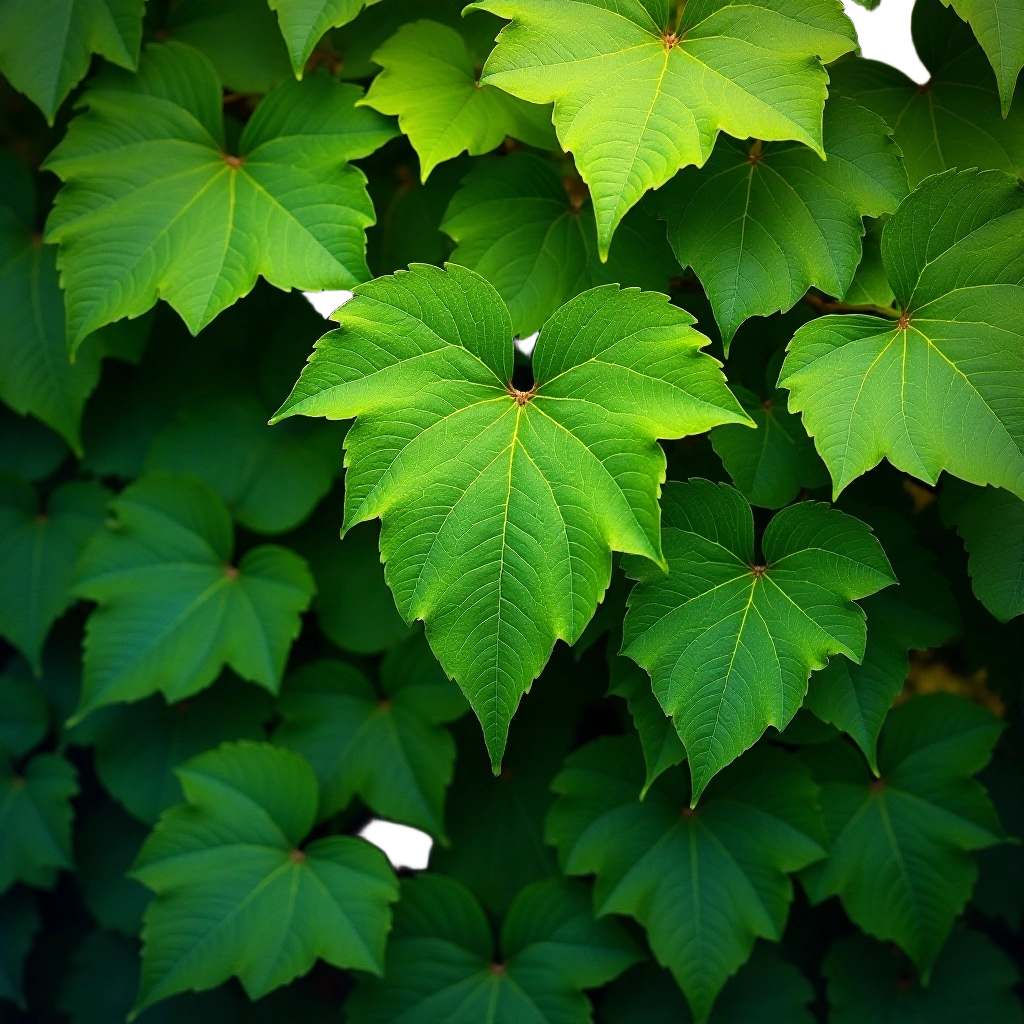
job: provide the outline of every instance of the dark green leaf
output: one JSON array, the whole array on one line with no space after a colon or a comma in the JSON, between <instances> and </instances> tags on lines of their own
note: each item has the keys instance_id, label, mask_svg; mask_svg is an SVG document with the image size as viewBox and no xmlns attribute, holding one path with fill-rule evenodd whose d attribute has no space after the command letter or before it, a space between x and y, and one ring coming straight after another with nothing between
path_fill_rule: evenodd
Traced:
<instances>
[{"instance_id":1,"label":"dark green leaf","mask_svg":"<svg viewBox=\"0 0 1024 1024\"><path fill-rule=\"evenodd\" d=\"M16 760L36 747L49 731L50 715L44 696L31 680L23 677L14 666L10 664L0 676L0 753Z\"/></svg>"},{"instance_id":2,"label":"dark green leaf","mask_svg":"<svg viewBox=\"0 0 1024 1024\"><path fill-rule=\"evenodd\" d=\"M9 1000L25 1010L22 978L25 960L32 945L33 940L41 925L41 919L34 898L27 890L19 889L0 898L0 1000Z\"/></svg>"}]
</instances>

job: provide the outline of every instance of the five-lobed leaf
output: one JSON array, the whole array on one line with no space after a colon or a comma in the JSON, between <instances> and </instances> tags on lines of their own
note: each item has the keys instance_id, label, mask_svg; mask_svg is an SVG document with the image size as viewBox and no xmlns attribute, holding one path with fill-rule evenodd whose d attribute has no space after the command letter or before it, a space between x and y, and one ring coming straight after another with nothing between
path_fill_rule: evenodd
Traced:
<instances>
[{"instance_id":1,"label":"five-lobed leaf","mask_svg":"<svg viewBox=\"0 0 1024 1024\"><path fill-rule=\"evenodd\" d=\"M789 345L778 383L790 391L789 410L802 412L804 425L832 475L834 495L886 457L897 468L933 484L943 469L970 482L1000 486L1024 496L1024 186L1001 171L945 172L925 180L900 206L883 231L882 256L900 313L899 320L860 315L822 316L799 329Z\"/></svg>"},{"instance_id":2,"label":"five-lobed leaf","mask_svg":"<svg viewBox=\"0 0 1024 1024\"><path fill-rule=\"evenodd\" d=\"M300 628L300 613L308 607L315 588L306 563L292 551L273 545L252 547L233 565L234 533L227 509L209 486L194 478L152 472L128 487L111 503L115 518L91 541L80 562L72 592L99 605L90 615L86 628L82 693L75 720L106 704L143 699L159 691L175 703L211 685L226 664L242 677L276 693L290 647Z\"/></svg>"},{"instance_id":3,"label":"five-lobed leaf","mask_svg":"<svg viewBox=\"0 0 1024 1024\"><path fill-rule=\"evenodd\" d=\"M746 420L714 360L699 351L707 340L691 329L692 317L657 294L604 286L583 293L560 308L543 326L533 356L534 387L524 392L514 387L512 327L506 306L492 286L473 272L450 263L445 271L425 265L358 287L355 298L334 314L342 328L323 337L277 418L299 414L358 419L346 436L346 529L366 519L382 518L381 551L399 610L407 621L424 619L427 639L445 671L459 683L481 721L493 766L498 768L513 713L560 637L571 644L580 636L609 584L613 549L661 561L658 496L666 458L656 439L700 432L720 423Z\"/></svg>"},{"instance_id":4,"label":"five-lobed leaf","mask_svg":"<svg viewBox=\"0 0 1024 1024\"><path fill-rule=\"evenodd\" d=\"M754 522L750 507L740 493L727 485L696 479L686 483L671 483L665 488L663 542L669 573L632 559L627 571L640 581L629 596L622 651L647 670L662 708L671 716L685 746L693 785L692 806L713 776L755 743L769 726L785 729L803 702L811 672L825 666L828 656L840 653L860 662L866 637L864 612L853 602L896 582L884 552L867 525L822 503L805 502L782 510L771 521L762 539L763 562L755 554Z\"/></svg>"},{"instance_id":5,"label":"five-lobed leaf","mask_svg":"<svg viewBox=\"0 0 1024 1024\"><path fill-rule=\"evenodd\" d=\"M369 154L395 134L393 126L374 112L355 109L361 90L318 74L301 83L286 80L263 100L240 134L238 157L226 151L219 78L206 55L182 43L169 43L146 47L138 75L112 74L101 77L82 99L85 107L45 165L65 182L48 221L46 239L59 245L58 265L68 298L68 334L75 346L92 330L126 316L137 317L162 297L176 309L194 334L253 287L259 274L279 288L343 289L369 277L365 262L365 228L374 222L364 176L347 161Z\"/></svg>"},{"instance_id":6,"label":"five-lobed leaf","mask_svg":"<svg viewBox=\"0 0 1024 1024\"><path fill-rule=\"evenodd\" d=\"M318 957L338 967L381 973L391 914L388 906L398 898L398 885L383 853L360 838L333 835L303 843L314 823L319 796L314 772L300 756L282 748L242 741L198 755L177 771L187 803L166 810L141 850L132 874L156 894L146 912L141 985L133 1014L177 992L210 989L235 974L252 1000L308 971Z\"/></svg>"},{"instance_id":7,"label":"five-lobed leaf","mask_svg":"<svg viewBox=\"0 0 1024 1024\"><path fill-rule=\"evenodd\" d=\"M599 251L606 258L613 233L624 215L649 189L661 186L686 164L704 165L720 131L738 138L794 139L822 153L822 113L828 77L822 66L856 47L854 31L838 2L807 0L737 4L728 0L692 0L684 6L661 0L483 0L470 6L511 20L485 64L482 79L533 103L554 103L554 122L562 148L572 152L594 199Z\"/></svg>"}]
</instances>

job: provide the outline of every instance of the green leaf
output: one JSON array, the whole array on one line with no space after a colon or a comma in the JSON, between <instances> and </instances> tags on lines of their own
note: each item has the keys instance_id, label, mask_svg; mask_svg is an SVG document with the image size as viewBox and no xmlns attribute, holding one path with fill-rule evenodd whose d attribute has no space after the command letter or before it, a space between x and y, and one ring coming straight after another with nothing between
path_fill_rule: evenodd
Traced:
<instances>
[{"instance_id":1,"label":"green leaf","mask_svg":"<svg viewBox=\"0 0 1024 1024\"><path fill-rule=\"evenodd\" d=\"M785 393L777 389L765 400L742 388L733 386L733 391L756 427L755 432L738 425L726 425L714 428L710 434L710 440L736 487L752 505L776 509L788 504L804 489L815 489L827 486L829 480L828 471L817 454L798 417L787 412Z\"/></svg>"},{"instance_id":2,"label":"green leaf","mask_svg":"<svg viewBox=\"0 0 1024 1024\"><path fill-rule=\"evenodd\" d=\"M31 680L23 678L10 664L0 676L0 754L4 754L13 759L19 758L34 749L48 733L50 722L49 710L44 696Z\"/></svg>"},{"instance_id":3,"label":"green leaf","mask_svg":"<svg viewBox=\"0 0 1024 1024\"><path fill-rule=\"evenodd\" d=\"M279 706L283 722L274 735L274 741L299 753L314 767L321 789L320 818L327 818L344 809L356 794L379 816L427 831L442 842L446 842L443 813L445 794L454 771L455 743L443 724L460 716L467 708L459 689L443 674L425 642L416 636L402 648L385 657L379 692L361 672L341 661L326 659L303 666L285 683Z\"/></svg>"},{"instance_id":4,"label":"green leaf","mask_svg":"<svg viewBox=\"0 0 1024 1024\"><path fill-rule=\"evenodd\" d=\"M396 133L389 123L374 113L353 108L361 90L320 75L281 84L261 103L242 131L237 157L225 151L220 82L212 63L199 51L180 43L147 46L137 76L109 74L82 98L88 110L77 117L45 166L66 182L48 219L46 239L59 245L58 263L68 302L68 334L73 345L104 323L146 312L160 297L172 304L194 334L254 286L258 274L282 290L344 288L366 278L365 228L374 221L363 174L345 161L367 155Z\"/></svg>"},{"instance_id":5,"label":"green leaf","mask_svg":"<svg viewBox=\"0 0 1024 1024\"><path fill-rule=\"evenodd\" d=\"M180 408L176 420L157 436L146 460L146 469L193 474L206 481L226 503L236 521L251 530L273 534L293 529L305 519L331 488L335 475L341 471L343 429L333 424L287 423L270 429L266 423L269 411L251 394L209 400Z\"/></svg>"},{"instance_id":6,"label":"green leaf","mask_svg":"<svg viewBox=\"0 0 1024 1024\"><path fill-rule=\"evenodd\" d=\"M124 68L135 69L138 60L145 0L62 0L43 9L32 0L6 0L0 7L0 71L16 89L26 94L43 112L51 126L62 102L88 71L94 53Z\"/></svg>"},{"instance_id":7,"label":"green leaf","mask_svg":"<svg viewBox=\"0 0 1024 1024\"><path fill-rule=\"evenodd\" d=\"M848 733L860 747L873 772L878 773L876 749L879 733L896 696L902 691L909 669L909 651L941 646L961 631L961 620L947 580L939 570L934 556L916 543L906 518L874 510L864 510L861 515L872 524L890 557L899 584L865 599L862 606L867 616L868 634L863 659L859 664L841 656L833 657L825 668L812 674L805 705L814 715Z\"/></svg>"},{"instance_id":8,"label":"green leaf","mask_svg":"<svg viewBox=\"0 0 1024 1024\"><path fill-rule=\"evenodd\" d=\"M578 882L556 879L535 882L520 892L504 920L497 948L485 912L470 891L458 881L439 875L422 875L402 882L402 898L396 910L394 928L388 944L385 978L362 978L345 1006L350 1024L423 1024L443 1020L449 1024L477 1024L483 1020L501 1024L593 1024L592 1007L583 990L601 986L642 957L639 949L615 921L594 921L586 888Z\"/></svg>"},{"instance_id":9,"label":"green leaf","mask_svg":"<svg viewBox=\"0 0 1024 1024\"><path fill-rule=\"evenodd\" d=\"M1009 113L1018 75L1024 63L1024 10L1013 0L942 0L949 6L965 21L969 23L978 41L989 60L996 75L1003 118Z\"/></svg>"},{"instance_id":10,"label":"green leaf","mask_svg":"<svg viewBox=\"0 0 1024 1024\"><path fill-rule=\"evenodd\" d=\"M596 875L594 902L596 914L627 914L643 925L656 960L670 969L683 991L699 1024L704 1024L720 989L750 955L757 937L780 940L794 891L787 874L824 857L824 834L816 801L817 787L796 759L773 748L761 747L734 764L711 784L695 812L689 809L690 782L683 766L663 773L640 802L646 772L637 742L630 736L598 739L571 755L552 785L559 798L548 816L547 839L558 846L563 870L569 875Z\"/></svg>"},{"instance_id":11,"label":"green leaf","mask_svg":"<svg viewBox=\"0 0 1024 1024\"><path fill-rule=\"evenodd\" d=\"M77 481L63 484L50 493L44 512L33 488L14 477L0 475L0 634L12 643L28 660L36 675L40 674L42 649L52 624L74 600L69 590L80 555L89 541L103 525L110 492L93 481Z\"/></svg>"},{"instance_id":12,"label":"green leaf","mask_svg":"<svg viewBox=\"0 0 1024 1024\"><path fill-rule=\"evenodd\" d=\"M8 472L32 482L42 480L56 471L67 458L68 450L62 439L54 432L33 418L16 414L5 405L0 404L0 472Z\"/></svg>"},{"instance_id":13,"label":"green leaf","mask_svg":"<svg viewBox=\"0 0 1024 1024\"><path fill-rule=\"evenodd\" d=\"M421 178L424 182L437 165L466 151L475 156L492 151L509 136L540 148L557 149L551 122L551 108L523 102L503 91L478 80L465 37L455 29L432 20L421 20L405 25L372 55L375 63L383 67L358 105L371 107L383 114L398 115L400 129L407 135L419 157Z\"/></svg>"},{"instance_id":14,"label":"green leaf","mask_svg":"<svg viewBox=\"0 0 1024 1024\"><path fill-rule=\"evenodd\" d=\"M893 129L893 136L903 153L911 188L934 173L957 167L1004 170L1018 176L1024 174L1024 110L1018 105L1005 119L1000 116L1000 99L985 55L967 26L937 0L919 0L913 7L912 28L916 51L932 76L924 88L890 65L863 59L846 60L829 69L832 92L851 97L882 116ZM956 0L958 8L977 0Z\"/></svg>"},{"instance_id":15,"label":"green leaf","mask_svg":"<svg viewBox=\"0 0 1024 1024\"><path fill-rule=\"evenodd\" d=\"M802 755L811 765L822 788L821 801L830 838L829 859L804 871L803 883L813 903L838 894L846 913L864 931L882 940L894 941L912 958L926 984L936 957L971 892L978 870L970 852L994 845L1002 839L999 823L983 787L970 777L986 764L1004 723L962 697L939 693L915 698L895 709L888 717L879 748L880 778L875 779L857 751L844 742L806 749Z\"/></svg>"},{"instance_id":16,"label":"green leaf","mask_svg":"<svg viewBox=\"0 0 1024 1024\"><path fill-rule=\"evenodd\" d=\"M844 297L846 304L874 306L884 309L892 306L894 296L887 280L881 254L881 236L887 218L867 218L865 222L866 229L862 245L863 254L853 279Z\"/></svg>"},{"instance_id":17,"label":"green leaf","mask_svg":"<svg viewBox=\"0 0 1024 1024\"><path fill-rule=\"evenodd\" d=\"M979 488L951 479L944 482L940 503L942 518L947 525L954 525L963 540L969 556L968 567L975 595L996 618L1004 622L1024 613L1024 501L1010 492L992 487Z\"/></svg>"},{"instance_id":18,"label":"green leaf","mask_svg":"<svg viewBox=\"0 0 1024 1024\"><path fill-rule=\"evenodd\" d=\"M34 899L27 890L18 890L0 899L0 1000L11 1000L22 1010L26 1009L22 980L24 965L35 935L39 931L42 921Z\"/></svg>"},{"instance_id":19,"label":"green leaf","mask_svg":"<svg viewBox=\"0 0 1024 1024\"><path fill-rule=\"evenodd\" d=\"M908 191L907 176L890 128L878 115L842 96L825 104L822 137L827 160L798 142L768 143L721 139L704 168L687 168L647 202L668 225L668 238L681 265L693 267L711 302L726 350L740 324L751 316L789 310L812 286L842 299L850 285L862 256L863 217L892 213Z\"/></svg>"},{"instance_id":20,"label":"green leaf","mask_svg":"<svg viewBox=\"0 0 1024 1024\"><path fill-rule=\"evenodd\" d=\"M1024 405L1019 401L1024 375L1024 186L1002 172L945 172L927 180L905 200L883 230L882 249L887 276L901 311L899 321L863 315L824 316L801 327L790 342L778 383L791 391L789 409L802 414L804 425L832 475L834 495L885 457L898 468L934 485L942 469L971 482L1005 487L1024 498Z\"/></svg>"},{"instance_id":21,"label":"green leaf","mask_svg":"<svg viewBox=\"0 0 1024 1024\"><path fill-rule=\"evenodd\" d=\"M768 726L784 729L803 702L811 672L824 667L829 656L841 652L859 663L865 649L865 613L853 602L896 582L884 552L867 525L822 503L806 502L784 509L773 518L762 538L763 559L755 554L753 515L745 498L731 487L696 478L688 483L671 483L665 487L663 542L669 573L632 559L626 571L639 581L629 597L622 651L648 671L660 704L672 718L686 749L694 786L691 807L714 775L756 742Z\"/></svg>"},{"instance_id":22,"label":"green leaf","mask_svg":"<svg viewBox=\"0 0 1024 1024\"><path fill-rule=\"evenodd\" d=\"M270 9L276 12L281 32L286 42L293 70L296 76L301 78L307 61L320 39L330 28L343 26L357 17L361 10L380 0L268 0Z\"/></svg>"},{"instance_id":23,"label":"green leaf","mask_svg":"<svg viewBox=\"0 0 1024 1024\"><path fill-rule=\"evenodd\" d=\"M658 494L666 459L655 438L698 433L722 422L746 420L713 360L699 351L707 341L689 327L692 318L660 295L605 286L578 295L546 321L533 356L534 386L528 393L514 388L512 326L506 306L490 284L473 272L450 263L445 271L424 265L359 287L355 298L334 314L342 328L323 337L277 418L298 414L359 419L346 435L346 529L364 520L382 517L381 552L399 611L407 621L424 619L427 638L446 673L461 685L483 726L492 763L497 770L514 710L545 664L557 638L572 644L580 636L609 583L613 549L661 561Z\"/></svg>"},{"instance_id":24,"label":"green leaf","mask_svg":"<svg viewBox=\"0 0 1024 1024\"><path fill-rule=\"evenodd\" d=\"M578 293L596 285L614 283L667 292L670 277L680 272L659 224L641 210L631 211L620 226L606 264L601 262L597 251L593 206L584 186L573 174L561 180L553 164L528 153L515 153L481 165L471 172L451 202L440 227L459 244L450 260L477 272L493 284L508 307L515 332L522 338L534 333L557 308Z\"/></svg>"},{"instance_id":25,"label":"green leaf","mask_svg":"<svg viewBox=\"0 0 1024 1024\"><path fill-rule=\"evenodd\" d=\"M52 886L56 869L71 868L71 825L73 813L69 800L78 793L75 768L64 759L52 754L39 754L17 773L5 754L0 756L0 833L4 837L0 847L0 894L19 881L46 889Z\"/></svg>"},{"instance_id":26,"label":"green leaf","mask_svg":"<svg viewBox=\"0 0 1024 1024\"><path fill-rule=\"evenodd\" d=\"M780 957L774 948L758 942L751 957L724 986L709 1016L710 1024L814 1024L815 1019L806 1007L814 999L814 990L801 972ZM611 986L602 1004L603 1020L608 1024L692 1024L693 1018L687 1002L669 973L648 963L634 968Z\"/></svg>"},{"instance_id":27,"label":"green leaf","mask_svg":"<svg viewBox=\"0 0 1024 1024\"><path fill-rule=\"evenodd\" d=\"M600 253L604 259L619 221L647 190L663 185L687 164L704 165L720 131L738 138L794 139L824 155L821 121L828 77L821 65L855 48L855 33L838 2L817 3L810 0L755 1L744 6L713 0L676 6L667 0L484 0L471 6L512 20L485 65L481 80L534 103L555 103L554 122L562 148L574 153L578 169L593 194Z\"/></svg>"},{"instance_id":28,"label":"green leaf","mask_svg":"<svg viewBox=\"0 0 1024 1024\"><path fill-rule=\"evenodd\" d=\"M868 1021L907 1024L960 1024L965 1021L1019 1024L1024 1019L1021 1004L1013 990L1021 975L1002 949L983 935L961 925L955 928L937 960L931 982L924 986L914 975L912 967L892 950L857 933L836 941L822 965L828 984L831 1024L864 1024Z\"/></svg>"},{"instance_id":29,"label":"green leaf","mask_svg":"<svg viewBox=\"0 0 1024 1024\"><path fill-rule=\"evenodd\" d=\"M75 731L75 742L93 745L96 771L106 791L137 819L152 826L163 810L182 801L182 792L174 770L186 760L227 740L265 739L264 723L272 716L272 704L266 693L227 675L210 688L189 698L169 705L158 695L136 704L102 707L88 716Z\"/></svg>"},{"instance_id":30,"label":"green leaf","mask_svg":"<svg viewBox=\"0 0 1024 1024\"><path fill-rule=\"evenodd\" d=\"M72 593L98 603L86 626L83 687L75 722L97 707L121 701L136 701L159 691L175 703L209 686L226 664L242 678L277 692L291 643L300 632L300 613L308 607L315 588L306 563L292 551L271 544L251 548L233 565L234 535L228 511L208 485L192 478L153 472L124 490L111 504L115 517L91 542L80 563Z\"/></svg>"},{"instance_id":31,"label":"green leaf","mask_svg":"<svg viewBox=\"0 0 1024 1024\"><path fill-rule=\"evenodd\" d=\"M297 754L272 745L241 742L199 755L177 771L187 802L165 812L140 852L133 875L157 894L146 911L141 985L133 1013L178 992L212 988L235 974L252 1000L308 971L318 957L337 967L380 973L391 916L388 905L398 898L398 885L383 853L360 838L332 835L302 845L315 820L318 798L316 779L311 767Z\"/></svg>"}]
</instances>

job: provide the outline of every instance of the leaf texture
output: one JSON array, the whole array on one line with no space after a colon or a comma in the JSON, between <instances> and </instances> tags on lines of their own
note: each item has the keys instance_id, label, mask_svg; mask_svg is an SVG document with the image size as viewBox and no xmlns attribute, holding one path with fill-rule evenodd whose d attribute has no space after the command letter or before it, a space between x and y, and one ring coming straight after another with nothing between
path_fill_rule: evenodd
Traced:
<instances>
[{"instance_id":1,"label":"leaf texture","mask_svg":"<svg viewBox=\"0 0 1024 1024\"><path fill-rule=\"evenodd\" d=\"M361 11L379 0L268 0L270 8L277 13L280 29L286 43L295 75L301 79L306 63L320 39L330 28L344 25L356 18Z\"/></svg>"}]
</instances>

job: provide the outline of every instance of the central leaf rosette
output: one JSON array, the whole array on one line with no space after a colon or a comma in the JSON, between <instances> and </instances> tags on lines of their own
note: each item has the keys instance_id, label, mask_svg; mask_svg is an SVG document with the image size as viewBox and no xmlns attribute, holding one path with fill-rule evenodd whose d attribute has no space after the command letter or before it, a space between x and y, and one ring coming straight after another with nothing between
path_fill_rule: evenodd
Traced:
<instances>
[{"instance_id":1,"label":"central leaf rosette","mask_svg":"<svg viewBox=\"0 0 1024 1024\"><path fill-rule=\"evenodd\" d=\"M657 440L699 433L726 422L750 423L714 360L700 351L709 341L691 327L694 318L659 294L607 285L582 293L556 311L541 330L533 358L534 384L528 391L513 386L513 328L508 310L494 287L471 270L414 265L410 270L357 287L355 298L334 314L342 328L323 337L275 421L294 414L358 419L346 436L345 530L367 519L382 518L381 553L398 608L407 621L424 620L428 641L446 672L460 684L481 721L492 763L499 765L510 721L522 695L543 668L557 639L576 642L609 585L613 549L663 563L658 500L667 462Z\"/></svg>"}]
</instances>

